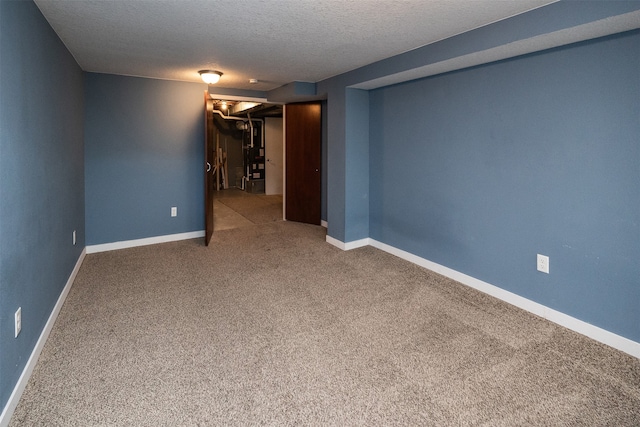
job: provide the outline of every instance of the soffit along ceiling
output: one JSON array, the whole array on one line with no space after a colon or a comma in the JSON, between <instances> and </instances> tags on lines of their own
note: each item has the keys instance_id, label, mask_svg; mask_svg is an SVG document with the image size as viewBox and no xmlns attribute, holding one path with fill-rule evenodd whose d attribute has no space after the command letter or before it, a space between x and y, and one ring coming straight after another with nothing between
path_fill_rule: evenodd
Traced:
<instances>
[{"instance_id":1,"label":"soffit along ceiling","mask_svg":"<svg viewBox=\"0 0 640 427\"><path fill-rule=\"evenodd\" d=\"M316 82L401 53L510 17L553 2L548 0L274 0L132 0L35 0L36 4L84 71L183 81L200 81L197 71L201 69L217 69L224 73L218 87L267 91L294 81ZM258 84L250 84L248 79L258 79Z\"/></svg>"}]
</instances>

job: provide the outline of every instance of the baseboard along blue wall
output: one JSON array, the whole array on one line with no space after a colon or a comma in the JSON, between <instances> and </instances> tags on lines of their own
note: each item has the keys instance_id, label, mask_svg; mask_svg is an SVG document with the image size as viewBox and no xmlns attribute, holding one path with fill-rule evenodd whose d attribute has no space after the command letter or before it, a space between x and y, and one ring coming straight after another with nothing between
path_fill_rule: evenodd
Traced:
<instances>
[{"instance_id":1,"label":"baseboard along blue wall","mask_svg":"<svg viewBox=\"0 0 640 427\"><path fill-rule=\"evenodd\" d=\"M345 96L346 111L345 119L345 132L346 138L349 142L345 148L345 163L347 167L345 175L345 198L350 201L345 207L345 223L350 225L345 231L345 241L354 241L369 237L369 179L370 173L369 150L369 91L347 88Z\"/></svg>"},{"instance_id":2,"label":"baseboard along blue wall","mask_svg":"<svg viewBox=\"0 0 640 427\"><path fill-rule=\"evenodd\" d=\"M636 341L640 341L640 107L640 33L635 31L376 90L370 92L370 237L497 286L594 325ZM550 275L536 271L537 253L550 256Z\"/></svg>"},{"instance_id":3,"label":"baseboard along blue wall","mask_svg":"<svg viewBox=\"0 0 640 427\"><path fill-rule=\"evenodd\" d=\"M354 89L354 85L442 61L638 10L638 1L611 2L560 2L318 82L318 93L327 93L323 119L323 217L329 222L328 236L346 242L369 237L497 286L640 343L640 91L640 32L634 31L367 92ZM85 246L198 231L204 228L204 151L203 100L205 84L83 73L32 1L0 1L0 408L5 406L52 310ZM551 257L549 275L534 270L537 252ZM14 339L13 312L22 307L22 333ZM178 217L170 217L171 206L178 207ZM72 245L72 230L77 232L77 245ZM245 92L225 89L230 94Z\"/></svg>"},{"instance_id":4,"label":"baseboard along blue wall","mask_svg":"<svg viewBox=\"0 0 640 427\"><path fill-rule=\"evenodd\" d=\"M204 230L204 92L208 87L203 84L159 80L91 73L87 73L85 80L86 99L85 120L86 204L87 244L92 245ZM170 217L170 208L177 207L178 216Z\"/></svg>"},{"instance_id":5,"label":"baseboard along blue wall","mask_svg":"<svg viewBox=\"0 0 640 427\"><path fill-rule=\"evenodd\" d=\"M84 247L83 90L83 72L33 2L0 1L0 8L0 319L0 411L4 408L67 281ZM14 314L20 306L22 313L22 331L14 338ZM77 244L73 246L72 235L76 229Z\"/></svg>"}]
</instances>

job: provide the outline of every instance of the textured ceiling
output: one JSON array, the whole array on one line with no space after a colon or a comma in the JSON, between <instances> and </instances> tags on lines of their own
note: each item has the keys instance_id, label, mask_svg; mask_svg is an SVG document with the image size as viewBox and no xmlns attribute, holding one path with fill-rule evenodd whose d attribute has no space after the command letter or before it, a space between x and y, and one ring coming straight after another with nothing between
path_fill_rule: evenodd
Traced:
<instances>
[{"instance_id":1,"label":"textured ceiling","mask_svg":"<svg viewBox=\"0 0 640 427\"><path fill-rule=\"evenodd\" d=\"M553 2L549 0L316 0L155 0L151 1L97 0L35 0L36 4L80 65L85 71L186 81L200 81L197 71L206 68L218 69L225 74L217 86L244 89L269 90L293 81L316 82L371 63ZM259 79L259 84L248 84L249 78Z\"/></svg>"}]
</instances>

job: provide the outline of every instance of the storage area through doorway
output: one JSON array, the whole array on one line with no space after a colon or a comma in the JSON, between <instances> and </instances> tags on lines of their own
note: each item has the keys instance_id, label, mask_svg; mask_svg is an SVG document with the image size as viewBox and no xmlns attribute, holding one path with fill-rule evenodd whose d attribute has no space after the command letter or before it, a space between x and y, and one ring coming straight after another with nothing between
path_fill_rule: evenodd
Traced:
<instances>
[{"instance_id":1,"label":"storage area through doorway","mask_svg":"<svg viewBox=\"0 0 640 427\"><path fill-rule=\"evenodd\" d=\"M281 105L212 98L212 147L213 155L208 179L212 180L213 194L213 215L214 231L222 230L283 220L283 109Z\"/></svg>"}]
</instances>

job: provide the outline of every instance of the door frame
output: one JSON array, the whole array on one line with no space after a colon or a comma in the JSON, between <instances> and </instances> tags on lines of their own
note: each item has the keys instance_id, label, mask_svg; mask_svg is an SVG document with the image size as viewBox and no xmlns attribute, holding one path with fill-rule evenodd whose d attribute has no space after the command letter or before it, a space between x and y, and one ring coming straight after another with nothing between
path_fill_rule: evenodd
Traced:
<instances>
[{"instance_id":1,"label":"door frame","mask_svg":"<svg viewBox=\"0 0 640 427\"><path fill-rule=\"evenodd\" d=\"M206 90L204 96L204 135L205 139L204 144L205 157L204 166L204 190L205 206L205 246L208 246L213 235L214 229L213 194L213 180L212 182L213 172L212 165L214 161L212 156L213 144L213 103Z\"/></svg>"},{"instance_id":2,"label":"door frame","mask_svg":"<svg viewBox=\"0 0 640 427\"><path fill-rule=\"evenodd\" d=\"M286 104L279 102L271 102L265 98L241 96L219 94L213 92L207 91L208 99L216 99L232 101L241 101L265 103L278 105L282 105L286 109ZM283 112L283 144L282 161L283 167L282 171L283 177L283 192L282 219L285 220L286 198L286 148L286 141L284 111ZM205 180L207 175L205 171Z\"/></svg>"}]
</instances>

